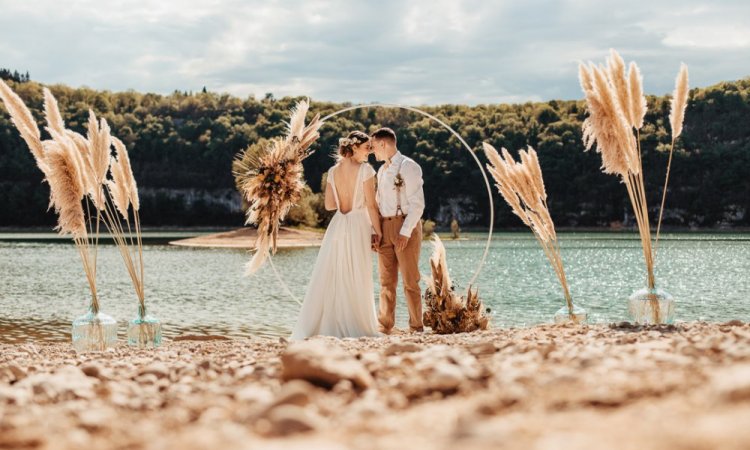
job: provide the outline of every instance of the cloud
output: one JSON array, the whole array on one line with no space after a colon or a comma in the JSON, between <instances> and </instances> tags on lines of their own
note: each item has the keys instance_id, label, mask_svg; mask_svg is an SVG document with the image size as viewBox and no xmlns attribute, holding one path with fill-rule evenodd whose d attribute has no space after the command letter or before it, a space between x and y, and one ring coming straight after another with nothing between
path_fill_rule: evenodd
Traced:
<instances>
[{"instance_id":1,"label":"cloud","mask_svg":"<svg viewBox=\"0 0 750 450\"><path fill-rule=\"evenodd\" d=\"M670 91L680 62L690 65L692 85L704 85L748 75L745 63L750 55L750 34L745 23L750 15L750 4L743 1L706 2L633 0L624 4L589 0L531 1L428 0L365 2L310 0L269 1L217 0L152 1L148 0L83 1L29 0L4 4L0 24L0 60L3 66L29 72L35 80L106 89L168 93L174 90L198 90L202 88L239 95L307 95L320 100L417 104L462 103L469 104L581 98L576 76L578 61L605 59L609 47L617 48L627 60L635 59L641 65L648 93L662 94Z\"/></svg>"}]
</instances>

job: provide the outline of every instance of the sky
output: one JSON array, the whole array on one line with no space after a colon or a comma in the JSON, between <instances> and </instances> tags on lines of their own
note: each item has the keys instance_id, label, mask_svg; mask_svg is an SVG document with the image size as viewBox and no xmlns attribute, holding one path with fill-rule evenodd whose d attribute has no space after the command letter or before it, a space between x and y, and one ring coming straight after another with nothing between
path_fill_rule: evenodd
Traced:
<instances>
[{"instance_id":1,"label":"sky","mask_svg":"<svg viewBox=\"0 0 750 450\"><path fill-rule=\"evenodd\" d=\"M360 103L383 102L413 105L504 103L582 98L576 74L579 61L603 62L610 48L616 48L627 61L636 60L643 73L646 93L662 95L671 91L681 61L689 65L691 86L704 86L750 76L750 1L635 0L621 1L559 0L474 1L470 0L290 1L192 0L0 0L0 67L30 72L32 79L49 85L58 83L118 91L169 93L175 90L227 92L242 97L272 93L277 97L305 95L318 100Z\"/></svg>"}]
</instances>

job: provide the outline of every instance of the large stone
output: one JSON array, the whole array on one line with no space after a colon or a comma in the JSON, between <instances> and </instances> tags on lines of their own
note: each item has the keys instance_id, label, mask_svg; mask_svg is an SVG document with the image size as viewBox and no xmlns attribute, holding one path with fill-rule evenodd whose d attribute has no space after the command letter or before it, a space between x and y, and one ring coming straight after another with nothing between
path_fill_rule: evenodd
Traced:
<instances>
[{"instance_id":1,"label":"large stone","mask_svg":"<svg viewBox=\"0 0 750 450\"><path fill-rule=\"evenodd\" d=\"M50 400L65 400L79 398L93 398L95 395L94 388L100 381L86 376L78 367L72 366L64 366L52 374L46 373L34 374L22 380L18 383L19 387L29 387L36 396Z\"/></svg>"},{"instance_id":2,"label":"large stone","mask_svg":"<svg viewBox=\"0 0 750 450\"><path fill-rule=\"evenodd\" d=\"M712 383L717 396L722 399L729 402L737 402L750 400L750 364L746 363L719 370L712 377Z\"/></svg>"},{"instance_id":3,"label":"large stone","mask_svg":"<svg viewBox=\"0 0 750 450\"><path fill-rule=\"evenodd\" d=\"M19 381L27 376L27 372L17 364L12 362L4 366L0 367L0 382L6 382L11 383Z\"/></svg>"},{"instance_id":4,"label":"large stone","mask_svg":"<svg viewBox=\"0 0 750 450\"><path fill-rule=\"evenodd\" d=\"M425 377L425 385L431 390L443 392L449 392L458 389L461 384L465 379L464 373L462 372L461 368L456 365L445 362L439 362L430 368Z\"/></svg>"},{"instance_id":5,"label":"large stone","mask_svg":"<svg viewBox=\"0 0 750 450\"><path fill-rule=\"evenodd\" d=\"M165 378L169 376L169 367L165 363L156 361L150 364L144 368L140 370L139 375L148 375L150 374L156 376L156 378Z\"/></svg>"},{"instance_id":6,"label":"large stone","mask_svg":"<svg viewBox=\"0 0 750 450\"><path fill-rule=\"evenodd\" d=\"M276 407L285 405L307 406L315 395L315 387L306 381L298 380L292 380L285 384L273 402L272 407Z\"/></svg>"},{"instance_id":7,"label":"large stone","mask_svg":"<svg viewBox=\"0 0 750 450\"><path fill-rule=\"evenodd\" d=\"M269 389L252 384L249 384L235 391L233 395L237 401L245 403L268 403L272 401L273 395Z\"/></svg>"},{"instance_id":8,"label":"large stone","mask_svg":"<svg viewBox=\"0 0 750 450\"><path fill-rule=\"evenodd\" d=\"M491 355L497 352L497 348L495 347L494 343L490 342L477 342L479 343L474 343L466 347L466 348L472 355L477 356L482 356Z\"/></svg>"},{"instance_id":9,"label":"large stone","mask_svg":"<svg viewBox=\"0 0 750 450\"><path fill-rule=\"evenodd\" d=\"M102 370L98 364L91 362L81 364L80 368L83 373L89 377L101 379L102 377Z\"/></svg>"},{"instance_id":10,"label":"large stone","mask_svg":"<svg viewBox=\"0 0 750 450\"><path fill-rule=\"evenodd\" d=\"M281 358L282 366L281 378L285 381L299 379L328 388L332 387L342 380L350 380L356 387L364 389L372 385L373 381L372 377L362 364L351 355L338 346L328 345L318 341L305 341L291 344Z\"/></svg>"},{"instance_id":11,"label":"large stone","mask_svg":"<svg viewBox=\"0 0 750 450\"><path fill-rule=\"evenodd\" d=\"M31 400L31 393L29 389L24 387L0 385L0 405L5 404L13 404L23 406Z\"/></svg>"},{"instance_id":12,"label":"large stone","mask_svg":"<svg viewBox=\"0 0 750 450\"><path fill-rule=\"evenodd\" d=\"M322 419L317 415L312 413L309 409L293 405L282 405L269 411L266 418L270 424L269 434L280 436L284 436L317 430L322 426Z\"/></svg>"},{"instance_id":13,"label":"large stone","mask_svg":"<svg viewBox=\"0 0 750 450\"><path fill-rule=\"evenodd\" d=\"M412 342L394 342L385 349L384 354L387 356L398 355L396 354L406 353L417 352L423 349L423 347L419 345Z\"/></svg>"}]
</instances>

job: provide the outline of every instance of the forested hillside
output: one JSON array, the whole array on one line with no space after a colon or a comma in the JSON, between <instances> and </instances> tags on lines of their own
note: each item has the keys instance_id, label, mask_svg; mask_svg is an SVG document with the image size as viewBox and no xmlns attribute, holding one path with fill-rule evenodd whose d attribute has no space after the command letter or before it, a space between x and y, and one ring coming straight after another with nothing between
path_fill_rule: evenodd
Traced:
<instances>
[{"instance_id":1,"label":"forested hillside","mask_svg":"<svg viewBox=\"0 0 750 450\"><path fill-rule=\"evenodd\" d=\"M240 199L234 188L231 166L234 155L247 146L284 133L289 109L296 98L241 98L210 92L188 93L178 92L168 95L100 91L51 85L69 128L83 132L89 108L108 120L114 134L127 144L141 192L143 224L149 226L242 225ZM537 149L546 182L551 213L558 226L606 227L630 221L627 193L615 177L601 174L599 154L583 151L580 126L585 114L582 101L552 101L543 103L435 106L423 108L452 126L478 151L483 141L514 151L529 145ZM689 227L750 226L750 78L692 90L686 116L685 128L676 149L665 218L666 226ZM463 226L488 224L486 191L475 163L453 135L433 121L399 109L360 109L334 117L324 125L316 153L306 161L306 177L313 192L320 192L322 175L332 163L330 156L339 137L354 129L370 131L383 125L397 130L400 149L423 166L427 206L425 217L446 225L455 215ZM45 226L54 223L54 216L47 211L48 189L4 108L0 105L0 226ZM649 114L641 134L645 177L653 217L661 194L670 136L668 125L669 97L649 97ZM27 103L42 127L42 85L7 69L0 73ZM310 194L299 212L292 219L312 225L325 221L317 196ZM520 225L495 190L496 224L500 227ZM312 101L312 111L326 115L347 105Z\"/></svg>"}]
</instances>

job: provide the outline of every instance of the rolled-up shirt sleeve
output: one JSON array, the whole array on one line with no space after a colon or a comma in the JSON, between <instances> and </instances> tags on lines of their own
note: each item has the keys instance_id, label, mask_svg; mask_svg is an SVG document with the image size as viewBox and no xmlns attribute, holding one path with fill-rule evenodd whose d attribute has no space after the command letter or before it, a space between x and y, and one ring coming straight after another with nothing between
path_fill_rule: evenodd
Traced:
<instances>
[{"instance_id":1,"label":"rolled-up shirt sleeve","mask_svg":"<svg viewBox=\"0 0 750 450\"><path fill-rule=\"evenodd\" d=\"M408 161L402 166L401 173L404 179L405 187L404 194L408 202L408 211L400 232L401 236L410 237L414 229L421 219L424 211L425 205L423 186L422 169L416 162Z\"/></svg>"}]
</instances>

